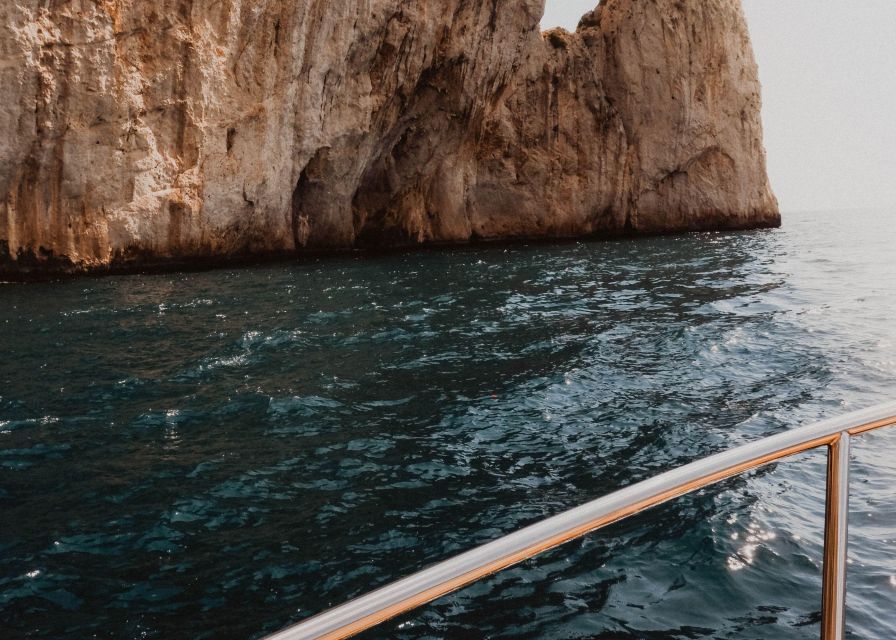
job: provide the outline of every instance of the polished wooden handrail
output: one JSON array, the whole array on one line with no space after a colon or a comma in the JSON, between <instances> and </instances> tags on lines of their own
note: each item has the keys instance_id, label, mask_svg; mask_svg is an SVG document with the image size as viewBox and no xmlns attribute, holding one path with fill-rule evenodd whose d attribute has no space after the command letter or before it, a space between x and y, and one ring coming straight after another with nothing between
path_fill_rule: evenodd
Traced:
<instances>
[{"instance_id":1,"label":"polished wooden handrail","mask_svg":"<svg viewBox=\"0 0 896 640\"><path fill-rule=\"evenodd\" d=\"M845 615L849 456L851 437L896 425L896 401L886 404L772 436L683 466L548 519L448 560L272 635L266 640L340 640L357 634L464 587L476 581L635 514L729 478L789 457L825 446L829 448L824 558L822 640L843 640Z\"/></svg>"}]
</instances>

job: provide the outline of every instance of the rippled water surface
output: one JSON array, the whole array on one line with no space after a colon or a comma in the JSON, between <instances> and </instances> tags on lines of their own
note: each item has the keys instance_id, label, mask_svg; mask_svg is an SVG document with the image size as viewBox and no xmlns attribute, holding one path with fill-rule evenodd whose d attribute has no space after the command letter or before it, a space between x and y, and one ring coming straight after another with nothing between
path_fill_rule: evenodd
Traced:
<instances>
[{"instance_id":1,"label":"rippled water surface","mask_svg":"<svg viewBox=\"0 0 896 640\"><path fill-rule=\"evenodd\" d=\"M255 638L459 551L698 457L823 417L892 399L896 390L896 214L849 212L789 215L782 231L697 235L618 242L464 249L173 275L134 276L0 287L0 635L4 638ZM667 505L458 593L365 636L371 638L815 639L818 635L824 455L812 454ZM896 637L896 433L867 437L855 450L849 617L851 638L883 640Z\"/></svg>"}]
</instances>

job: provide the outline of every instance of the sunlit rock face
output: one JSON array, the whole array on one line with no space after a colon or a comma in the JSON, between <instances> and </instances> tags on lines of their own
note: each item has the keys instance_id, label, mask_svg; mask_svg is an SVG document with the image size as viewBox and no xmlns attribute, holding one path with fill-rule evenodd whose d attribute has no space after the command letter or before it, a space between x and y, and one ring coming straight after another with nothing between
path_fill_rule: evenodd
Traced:
<instances>
[{"instance_id":1,"label":"sunlit rock face","mask_svg":"<svg viewBox=\"0 0 896 640\"><path fill-rule=\"evenodd\" d=\"M157 0L18 0L0 4L0 267L6 273L88 270L350 248L375 248L502 239L567 237L776 226L781 218L766 175L757 72L740 0L607 0L583 18L576 32L539 32L544 0Z\"/></svg>"}]
</instances>

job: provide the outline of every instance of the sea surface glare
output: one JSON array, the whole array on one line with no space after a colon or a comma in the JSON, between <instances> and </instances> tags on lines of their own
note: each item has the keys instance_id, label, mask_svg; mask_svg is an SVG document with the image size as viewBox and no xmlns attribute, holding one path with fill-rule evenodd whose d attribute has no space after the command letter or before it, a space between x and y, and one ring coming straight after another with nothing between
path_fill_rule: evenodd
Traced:
<instances>
[{"instance_id":1,"label":"sea surface glare","mask_svg":"<svg viewBox=\"0 0 896 640\"><path fill-rule=\"evenodd\" d=\"M200 273L84 279L0 288L0 638L119 639L254 639L461 551L689 461L793 427L894 399L896 385L896 211L790 214L782 231L703 234L613 242L476 248L325 260ZM626 521L481 583L364 635L368 639L696 639L815 640L819 632L825 455L820 451L731 481ZM853 466L848 623L852 639L890 640L896 636L896 431L856 441Z\"/></svg>"}]
</instances>

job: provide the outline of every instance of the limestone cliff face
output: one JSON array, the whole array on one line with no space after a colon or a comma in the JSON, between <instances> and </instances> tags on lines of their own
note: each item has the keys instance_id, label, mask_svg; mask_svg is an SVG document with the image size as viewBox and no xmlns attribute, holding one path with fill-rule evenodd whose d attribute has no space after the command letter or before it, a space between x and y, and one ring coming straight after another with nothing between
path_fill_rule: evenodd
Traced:
<instances>
[{"instance_id":1,"label":"limestone cliff face","mask_svg":"<svg viewBox=\"0 0 896 640\"><path fill-rule=\"evenodd\" d=\"M576 33L539 31L543 0L0 0L0 269L8 272L94 269L156 262L360 247L380 247L524 237L550 237L770 226L779 225L778 207L767 181L760 117L760 87L740 0L607 0L583 18Z\"/></svg>"}]
</instances>

